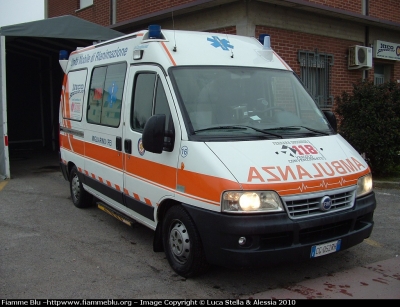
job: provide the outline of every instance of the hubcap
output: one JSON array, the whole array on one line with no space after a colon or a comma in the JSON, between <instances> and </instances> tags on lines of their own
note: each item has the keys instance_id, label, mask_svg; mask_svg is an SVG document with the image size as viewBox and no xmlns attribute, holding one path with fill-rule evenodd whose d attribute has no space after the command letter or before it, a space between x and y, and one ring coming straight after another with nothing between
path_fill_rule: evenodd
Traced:
<instances>
[{"instance_id":1,"label":"hubcap","mask_svg":"<svg viewBox=\"0 0 400 307\"><path fill-rule=\"evenodd\" d=\"M173 255L176 260L181 263L185 263L188 259L190 252L190 242L188 232L184 224L179 221L176 221L172 228L170 232L169 240L169 244Z\"/></svg>"}]
</instances>

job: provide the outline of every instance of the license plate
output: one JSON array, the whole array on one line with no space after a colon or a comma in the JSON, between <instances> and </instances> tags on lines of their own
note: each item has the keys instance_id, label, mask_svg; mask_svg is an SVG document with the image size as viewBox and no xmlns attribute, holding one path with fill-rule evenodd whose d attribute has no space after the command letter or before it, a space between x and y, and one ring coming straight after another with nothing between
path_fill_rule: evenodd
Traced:
<instances>
[{"instance_id":1,"label":"license plate","mask_svg":"<svg viewBox=\"0 0 400 307\"><path fill-rule=\"evenodd\" d=\"M311 247L311 253L310 257L313 258L321 256L339 251L341 246L341 241L339 238L339 240L317 245Z\"/></svg>"}]
</instances>

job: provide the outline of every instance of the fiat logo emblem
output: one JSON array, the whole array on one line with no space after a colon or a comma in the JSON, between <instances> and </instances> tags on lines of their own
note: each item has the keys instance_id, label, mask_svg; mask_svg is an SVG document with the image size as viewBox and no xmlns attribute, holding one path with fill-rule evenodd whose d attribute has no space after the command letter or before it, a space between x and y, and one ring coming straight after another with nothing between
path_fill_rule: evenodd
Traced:
<instances>
[{"instance_id":1,"label":"fiat logo emblem","mask_svg":"<svg viewBox=\"0 0 400 307\"><path fill-rule=\"evenodd\" d=\"M332 205L332 201L330 197L329 196L325 196L321 199L320 204L320 208L322 211L326 211L330 210Z\"/></svg>"}]
</instances>

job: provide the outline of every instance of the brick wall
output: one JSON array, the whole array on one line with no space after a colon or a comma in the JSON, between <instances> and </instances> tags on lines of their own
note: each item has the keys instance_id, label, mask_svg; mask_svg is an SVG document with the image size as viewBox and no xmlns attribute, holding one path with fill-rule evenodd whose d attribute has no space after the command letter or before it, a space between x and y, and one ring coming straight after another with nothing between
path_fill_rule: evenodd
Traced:
<instances>
[{"instance_id":1,"label":"brick wall","mask_svg":"<svg viewBox=\"0 0 400 307\"><path fill-rule=\"evenodd\" d=\"M77 17L90 21L103 26L108 26L110 25L111 13L111 7L110 0L94 0L94 2L93 6L88 7L78 11L76 14Z\"/></svg>"},{"instance_id":2,"label":"brick wall","mask_svg":"<svg viewBox=\"0 0 400 307\"><path fill-rule=\"evenodd\" d=\"M231 34L235 35L237 34L236 30L236 26L231 26L222 28L214 29L210 29L205 32L211 32L227 34Z\"/></svg>"},{"instance_id":3,"label":"brick wall","mask_svg":"<svg viewBox=\"0 0 400 307\"><path fill-rule=\"evenodd\" d=\"M312 3L314 3L324 5L334 8L345 10L356 13L361 13L362 11L362 0L305 0Z\"/></svg>"},{"instance_id":4,"label":"brick wall","mask_svg":"<svg viewBox=\"0 0 400 307\"><path fill-rule=\"evenodd\" d=\"M94 5L76 12L79 8L79 0L50 0L48 7L48 18L65 15L72 15L106 26L110 25L110 0L94 0ZM141 16L195 1L194 0L117 0L117 23L129 20L133 18ZM369 15L378 18L400 23L400 0L369 0ZM309 2L324 5L329 7L341 9L361 14L362 10L362 0L304 0Z\"/></svg>"},{"instance_id":5,"label":"brick wall","mask_svg":"<svg viewBox=\"0 0 400 307\"><path fill-rule=\"evenodd\" d=\"M400 65L398 64L396 65L394 65L394 67L391 77L391 79L395 81L400 80Z\"/></svg>"},{"instance_id":6,"label":"brick wall","mask_svg":"<svg viewBox=\"0 0 400 307\"><path fill-rule=\"evenodd\" d=\"M66 15L74 15L76 16L75 12L79 7L79 0L68 1L62 0L51 0L49 1L48 2L48 16L49 18L61 16Z\"/></svg>"},{"instance_id":7,"label":"brick wall","mask_svg":"<svg viewBox=\"0 0 400 307\"><path fill-rule=\"evenodd\" d=\"M110 0L95 0L93 5L83 9L79 9L80 7L80 0L50 0L48 6L48 18L65 15L71 15L105 26L110 26Z\"/></svg>"},{"instance_id":8,"label":"brick wall","mask_svg":"<svg viewBox=\"0 0 400 307\"><path fill-rule=\"evenodd\" d=\"M144 15L155 12L160 11L187 3L194 2L194 0L150 0L152 1L146 0L117 0L117 22L127 21L127 20Z\"/></svg>"},{"instance_id":9,"label":"brick wall","mask_svg":"<svg viewBox=\"0 0 400 307\"><path fill-rule=\"evenodd\" d=\"M368 0L368 10L369 16L400 23L400 0ZM334 8L345 10L352 12L362 14L362 4L363 0L305 0L311 3L314 3L328 6Z\"/></svg>"},{"instance_id":10,"label":"brick wall","mask_svg":"<svg viewBox=\"0 0 400 307\"><path fill-rule=\"evenodd\" d=\"M387 0L383 1L377 0L370 0L369 3L369 14L370 16L379 18L395 22L400 23L400 1L398 0Z\"/></svg>"},{"instance_id":11,"label":"brick wall","mask_svg":"<svg viewBox=\"0 0 400 307\"><path fill-rule=\"evenodd\" d=\"M92 6L79 10L79 0L50 0L48 7L48 18L64 15L73 15L104 26L109 26L111 17L111 0L94 0ZM129 20L141 16L191 2L196 0L117 0L117 23Z\"/></svg>"},{"instance_id":12,"label":"brick wall","mask_svg":"<svg viewBox=\"0 0 400 307\"><path fill-rule=\"evenodd\" d=\"M348 70L348 60L347 55L349 46L354 45L361 44L361 42L350 41L341 39L330 38L322 36L314 35L298 32L260 26L256 26L255 36L259 38L259 34L265 33L271 35L271 46L292 69L300 76L300 64L298 60L298 50L312 51L313 52L317 49L319 53L323 53L332 54L334 58L334 63L332 67L331 94L334 98L340 95L343 91L350 92L352 89L352 83L361 80L362 76L361 70Z\"/></svg>"}]
</instances>

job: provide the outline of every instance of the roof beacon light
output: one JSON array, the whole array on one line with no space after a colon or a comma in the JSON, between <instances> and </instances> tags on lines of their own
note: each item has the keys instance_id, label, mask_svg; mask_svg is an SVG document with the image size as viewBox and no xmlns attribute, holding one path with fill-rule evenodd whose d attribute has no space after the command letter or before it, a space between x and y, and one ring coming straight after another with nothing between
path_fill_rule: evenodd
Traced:
<instances>
[{"instance_id":1,"label":"roof beacon light","mask_svg":"<svg viewBox=\"0 0 400 307\"><path fill-rule=\"evenodd\" d=\"M65 74L68 63L68 51L64 50L60 50L59 55L59 63Z\"/></svg>"},{"instance_id":2,"label":"roof beacon light","mask_svg":"<svg viewBox=\"0 0 400 307\"><path fill-rule=\"evenodd\" d=\"M265 34L261 34L260 33L259 40L263 45L263 49L264 50L260 51L260 55L263 57L268 61L273 61L273 51L271 47L270 36L271 35Z\"/></svg>"},{"instance_id":3,"label":"roof beacon light","mask_svg":"<svg viewBox=\"0 0 400 307\"><path fill-rule=\"evenodd\" d=\"M157 25L150 25L148 28L149 31L148 36L149 34L149 39L160 39L161 37L161 26Z\"/></svg>"},{"instance_id":4,"label":"roof beacon light","mask_svg":"<svg viewBox=\"0 0 400 307\"><path fill-rule=\"evenodd\" d=\"M68 58L68 52L65 50L60 50L59 55L59 60L67 60Z\"/></svg>"},{"instance_id":5,"label":"roof beacon light","mask_svg":"<svg viewBox=\"0 0 400 307\"><path fill-rule=\"evenodd\" d=\"M266 50L272 50L270 41L270 37L269 35L265 35L264 38L263 44L263 48Z\"/></svg>"}]
</instances>

